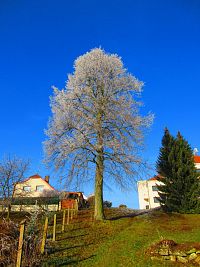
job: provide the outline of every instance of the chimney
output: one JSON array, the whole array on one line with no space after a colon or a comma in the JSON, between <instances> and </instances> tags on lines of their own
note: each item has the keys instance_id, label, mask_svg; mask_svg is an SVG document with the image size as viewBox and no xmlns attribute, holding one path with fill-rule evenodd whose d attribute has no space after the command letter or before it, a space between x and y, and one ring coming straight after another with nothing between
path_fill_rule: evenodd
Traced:
<instances>
[{"instance_id":1,"label":"chimney","mask_svg":"<svg viewBox=\"0 0 200 267\"><path fill-rule=\"evenodd\" d=\"M49 175L45 176L45 179L44 179L48 184L49 182L50 176Z\"/></svg>"}]
</instances>

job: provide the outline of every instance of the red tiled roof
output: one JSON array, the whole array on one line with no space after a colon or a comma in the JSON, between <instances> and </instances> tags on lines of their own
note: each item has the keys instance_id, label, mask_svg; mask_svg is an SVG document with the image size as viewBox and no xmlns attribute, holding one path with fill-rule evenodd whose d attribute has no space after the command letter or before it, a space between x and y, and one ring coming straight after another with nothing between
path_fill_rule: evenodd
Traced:
<instances>
[{"instance_id":1,"label":"red tiled roof","mask_svg":"<svg viewBox=\"0 0 200 267\"><path fill-rule=\"evenodd\" d=\"M148 181L153 180L157 180L157 176L155 176L153 177L147 180L150 180Z\"/></svg>"},{"instance_id":2,"label":"red tiled roof","mask_svg":"<svg viewBox=\"0 0 200 267\"><path fill-rule=\"evenodd\" d=\"M45 182L52 190L57 190L52 186L48 183L48 182L43 179L42 178L40 175L36 174L32 176L31 176L28 178L20 182L17 183L23 183L29 181L31 179L42 179L44 183Z\"/></svg>"},{"instance_id":3,"label":"red tiled roof","mask_svg":"<svg viewBox=\"0 0 200 267\"><path fill-rule=\"evenodd\" d=\"M154 180L159 180L157 179L162 177L159 175L155 175L155 176L147 180L149 181Z\"/></svg>"},{"instance_id":4,"label":"red tiled roof","mask_svg":"<svg viewBox=\"0 0 200 267\"><path fill-rule=\"evenodd\" d=\"M200 163L200 156L198 155L194 155L194 162L196 163ZM160 179L162 177L159 175L155 175L155 176L147 180L149 180L149 181L153 180L157 180L159 176Z\"/></svg>"},{"instance_id":5,"label":"red tiled roof","mask_svg":"<svg viewBox=\"0 0 200 267\"><path fill-rule=\"evenodd\" d=\"M196 163L200 163L200 156L196 155L194 157L194 162Z\"/></svg>"},{"instance_id":6,"label":"red tiled roof","mask_svg":"<svg viewBox=\"0 0 200 267\"><path fill-rule=\"evenodd\" d=\"M35 175L28 177L31 178L42 178L40 175L36 174Z\"/></svg>"}]
</instances>

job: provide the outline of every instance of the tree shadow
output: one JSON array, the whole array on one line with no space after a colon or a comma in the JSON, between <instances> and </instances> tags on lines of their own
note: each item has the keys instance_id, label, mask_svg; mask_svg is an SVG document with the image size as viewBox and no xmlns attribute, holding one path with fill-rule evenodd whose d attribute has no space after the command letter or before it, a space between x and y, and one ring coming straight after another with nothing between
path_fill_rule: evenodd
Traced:
<instances>
[{"instance_id":1,"label":"tree shadow","mask_svg":"<svg viewBox=\"0 0 200 267\"><path fill-rule=\"evenodd\" d=\"M79 264L77 263L82 262L92 258L96 256L97 255L92 255L81 259L73 260L72 260L66 264L65 262L65 265L64 264L58 265L56 266L64 266L71 264Z\"/></svg>"},{"instance_id":2,"label":"tree shadow","mask_svg":"<svg viewBox=\"0 0 200 267\"><path fill-rule=\"evenodd\" d=\"M111 220L111 221L120 219L125 218L131 218L139 216L146 214L149 214L155 210L142 210L142 211L135 213L135 212L127 214L114 215L113 217L107 218L105 219L107 220Z\"/></svg>"},{"instance_id":3,"label":"tree shadow","mask_svg":"<svg viewBox=\"0 0 200 267\"><path fill-rule=\"evenodd\" d=\"M80 259L75 259L72 257L79 256L81 255L76 255L69 257L70 256L60 258L52 259L48 260L48 261L43 263L42 266L43 267L49 267L49 266L53 267L57 267L66 266L74 264L75 265L79 263L92 258L96 256L97 255L93 255Z\"/></svg>"},{"instance_id":4,"label":"tree shadow","mask_svg":"<svg viewBox=\"0 0 200 267\"><path fill-rule=\"evenodd\" d=\"M70 232L77 231L77 230L81 230L86 229L91 227L87 226L84 226L86 227L82 227L71 229L70 228Z\"/></svg>"},{"instance_id":5,"label":"tree shadow","mask_svg":"<svg viewBox=\"0 0 200 267\"><path fill-rule=\"evenodd\" d=\"M81 237L89 235L90 234L85 233L87 234L76 235L72 236L68 236L63 238L58 239L57 241L61 241L69 239L73 239L79 237Z\"/></svg>"},{"instance_id":6,"label":"tree shadow","mask_svg":"<svg viewBox=\"0 0 200 267\"><path fill-rule=\"evenodd\" d=\"M78 245L66 247L60 248L54 248L53 253L61 252L67 250L72 249L85 247L91 245L93 245L93 243L87 243L89 244Z\"/></svg>"}]
</instances>

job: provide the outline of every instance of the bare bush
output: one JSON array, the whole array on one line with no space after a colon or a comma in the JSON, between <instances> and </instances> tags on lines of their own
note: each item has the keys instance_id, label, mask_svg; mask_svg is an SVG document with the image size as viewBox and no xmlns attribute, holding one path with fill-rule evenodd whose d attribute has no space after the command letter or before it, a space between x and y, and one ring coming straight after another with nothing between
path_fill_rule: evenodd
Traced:
<instances>
[{"instance_id":1,"label":"bare bush","mask_svg":"<svg viewBox=\"0 0 200 267\"><path fill-rule=\"evenodd\" d=\"M40 225L40 222L42 214L40 209L35 209L30 215L29 220L26 227L24 238L23 251L23 255L22 266L32 267L33 266L40 266L41 260L40 247L42 236Z\"/></svg>"},{"instance_id":2,"label":"bare bush","mask_svg":"<svg viewBox=\"0 0 200 267\"><path fill-rule=\"evenodd\" d=\"M22 266L25 267L41 266L42 257L40 253L40 247L42 236L40 224L42 215L39 209L31 213L30 217L28 218L26 223L23 243L22 260ZM19 225L11 221L3 220L0 226L0 267L15 266L17 255L18 246L19 232Z\"/></svg>"},{"instance_id":3,"label":"bare bush","mask_svg":"<svg viewBox=\"0 0 200 267\"><path fill-rule=\"evenodd\" d=\"M18 238L19 234L18 225L11 221L9 221L3 220L0 226L0 266L4 267L15 264L16 259L18 242Z\"/></svg>"},{"instance_id":4,"label":"bare bush","mask_svg":"<svg viewBox=\"0 0 200 267\"><path fill-rule=\"evenodd\" d=\"M89 196L87 200L88 204L88 205L90 208L94 208L95 202L95 197L96 196L93 195Z\"/></svg>"},{"instance_id":5,"label":"bare bush","mask_svg":"<svg viewBox=\"0 0 200 267\"><path fill-rule=\"evenodd\" d=\"M121 209L126 209L128 207L124 204L120 204L119 207Z\"/></svg>"}]
</instances>

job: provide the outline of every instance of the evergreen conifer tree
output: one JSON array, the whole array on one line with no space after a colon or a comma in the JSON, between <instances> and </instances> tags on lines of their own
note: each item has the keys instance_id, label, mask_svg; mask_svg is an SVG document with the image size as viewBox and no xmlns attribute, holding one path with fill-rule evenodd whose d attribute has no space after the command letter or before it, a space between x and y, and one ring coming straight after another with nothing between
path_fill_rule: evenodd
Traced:
<instances>
[{"instance_id":1,"label":"evergreen conifer tree","mask_svg":"<svg viewBox=\"0 0 200 267\"><path fill-rule=\"evenodd\" d=\"M170 187L171 182L170 180L172 168L172 165L170 156L174 147L174 143L175 141L173 136L172 136L167 128L165 128L164 133L164 135L162 139L162 146L160 149L160 151L156 166L157 167L157 171L159 175L158 177L158 181L162 182L162 184L158 186L159 194L160 198L160 202L162 206L168 209L169 204L167 204L170 194L171 196Z\"/></svg>"},{"instance_id":2,"label":"evergreen conifer tree","mask_svg":"<svg viewBox=\"0 0 200 267\"><path fill-rule=\"evenodd\" d=\"M198 196L200 195L199 186L199 181L197 172L195 167L193 155L191 147L188 143L178 131L176 139L172 137L167 129L165 129L165 133L162 141L162 145L157 163L157 170L160 175L159 181L163 182L158 188L159 192L161 205L169 211L174 211L184 213L190 213L199 211L199 201Z\"/></svg>"}]
</instances>

